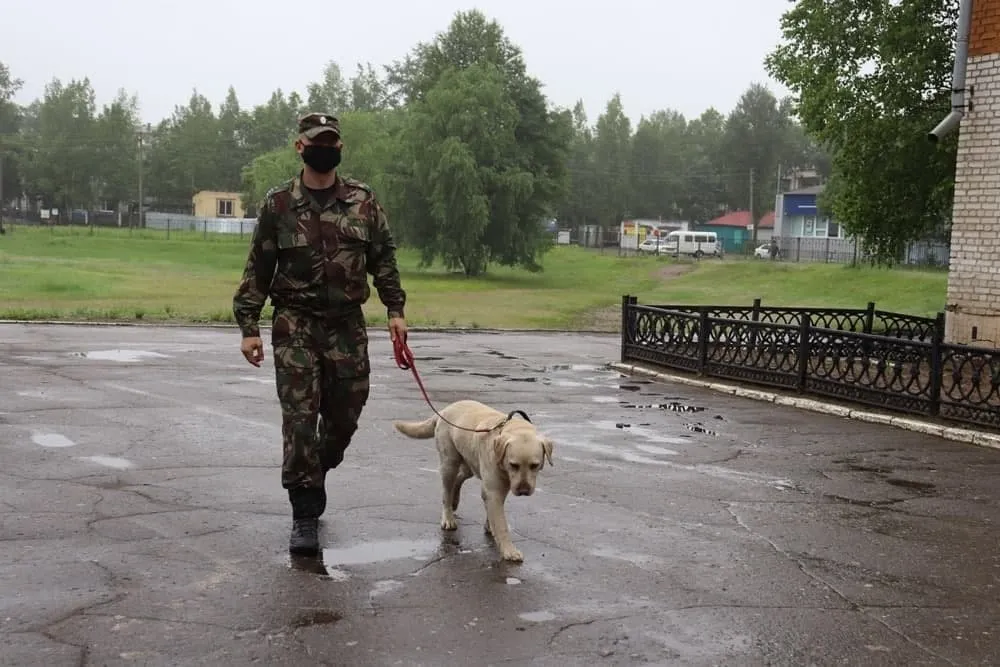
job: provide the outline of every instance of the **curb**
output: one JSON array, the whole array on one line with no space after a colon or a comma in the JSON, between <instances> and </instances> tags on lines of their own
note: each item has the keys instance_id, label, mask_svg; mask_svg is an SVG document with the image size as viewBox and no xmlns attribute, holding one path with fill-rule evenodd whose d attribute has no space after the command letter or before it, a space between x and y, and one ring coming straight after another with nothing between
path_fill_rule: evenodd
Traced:
<instances>
[{"instance_id":1,"label":"curb","mask_svg":"<svg viewBox=\"0 0 1000 667\"><path fill-rule=\"evenodd\" d=\"M648 367L620 362L609 362L606 367L622 373L647 377L660 381L706 389L742 398L750 399L868 423L886 425L921 434L934 436L953 441L1000 450L1000 436L961 427L952 427L916 419L834 405L811 399L801 398L773 392L746 388L728 384L661 372Z\"/></svg>"},{"instance_id":2,"label":"curb","mask_svg":"<svg viewBox=\"0 0 1000 667\"><path fill-rule=\"evenodd\" d=\"M233 330L238 332L237 325L228 323L165 322L107 321L65 320L34 320L0 319L0 325L72 326L81 327L124 327L147 328L183 328ZM610 331L574 329L506 329L486 328L409 326L407 331L418 332L462 334L525 334L548 335L580 334L597 336L618 337L620 333ZM270 329L270 324L260 324L261 330ZM381 324L370 328L382 328Z\"/></svg>"}]
</instances>

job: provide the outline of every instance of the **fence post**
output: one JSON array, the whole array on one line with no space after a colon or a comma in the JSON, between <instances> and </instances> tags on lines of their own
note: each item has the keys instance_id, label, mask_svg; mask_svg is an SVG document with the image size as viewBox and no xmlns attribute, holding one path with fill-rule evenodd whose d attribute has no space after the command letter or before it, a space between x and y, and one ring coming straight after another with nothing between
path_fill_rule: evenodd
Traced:
<instances>
[{"instance_id":1,"label":"fence post","mask_svg":"<svg viewBox=\"0 0 1000 667\"><path fill-rule=\"evenodd\" d=\"M759 323L760 316L761 298L755 298L753 302L751 314L751 321L755 323ZM756 348L758 340L758 330L757 326L751 326L751 330L750 345L752 349Z\"/></svg>"},{"instance_id":2,"label":"fence post","mask_svg":"<svg viewBox=\"0 0 1000 667\"><path fill-rule=\"evenodd\" d=\"M863 329L863 333L871 335L873 331L875 312L876 305L874 301L867 304Z\"/></svg>"},{"instance_id":3,"label":"fence post","mask_svg":"<svg viewBox=\"0 0 1000 667\"><path fill-rule=\"evenodd\" d=\"M626 294L622 296L621 305L621 330L620 334L621 346L621 362L623 363L627 361L626 347L629 341L629 306L637 302L637 298Z\"/></svg>"},{"instance_id":4,"label":"fence post","mask_svg":"<svg viewBox=\"0 0 1000 667\"><path fill-rule=\"evenodd\" d=\"M943 381L943 363L942 346L944 342L945 324L945 316L944 312L938 312L932 338L931 361L931 373L929 390L930 396L930 414L935 417L940 414L941 396Z\"/></svg>"},{"instance_id":5,"label":"fence post","mask_svg":"<svg viewBox=\"0 0 1000 667\"><path fill-rule=\"evenodd\" d=\"M207 220L203 220L203 239L207 240Z\"/></svg>"},{"instance_id":6,"label":"fence post","mask_svg":"<svg viewBox=\"0 0 1000 667\"><path fill-rule=\"evenodd\" d=\"M797 388L799 392L805 392L807 387L807 381L809 369L810 351L811 315L806 311L802 316L800 323L798 347L798 379Z\"/></svg>"},{"instance_id":7,"label":"fence post","mask_svg":"<svg viewBox=\"0 0 1000 667\"><path fill-rule=\"evenodd\" d=\"M801 247L802 237L796 237L796 262L801 262Z\"/></svg>"},{"instance_id":8,"label":"fence post","mask_svg":"<svg viewBox=\"0 0 1000 667\"><path fill-rule=\"evenodd\" d=\"M709 308L702 306L699 310L698 349L698 371L700 375L707 375L708 371L709 340L711 332L711 327L710 312Z\"/></svg>"},{"instance_id":9,"label":"fence post","mask_svg":"<svg viewBox=\"0 0 1000 667\"><path fill-rule=\"evenodd\" d=\"M171 225L171 221L169 217L168 217L166 221L166 239L168 240L170 239Z\"/></svg>"}]
</instances>

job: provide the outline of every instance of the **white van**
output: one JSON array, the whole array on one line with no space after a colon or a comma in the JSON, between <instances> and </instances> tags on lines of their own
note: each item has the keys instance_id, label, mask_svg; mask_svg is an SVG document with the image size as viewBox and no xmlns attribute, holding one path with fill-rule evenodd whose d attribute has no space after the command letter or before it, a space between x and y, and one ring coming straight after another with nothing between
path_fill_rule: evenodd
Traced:
<instances>
[{"instance_id":1,"label":"white van","mask_svg":"<svg viewBox=\"0 0 1000 667\"><path fill-rule=\"evenodd\" d=\"M672 231L666 237L665 245L662 250L663 254L678 255L690 255L697 258L707 255L711 256L722 257L724 253L722 246L718 239L716 232L698 231Z\"/></svg>"}]
</instances>

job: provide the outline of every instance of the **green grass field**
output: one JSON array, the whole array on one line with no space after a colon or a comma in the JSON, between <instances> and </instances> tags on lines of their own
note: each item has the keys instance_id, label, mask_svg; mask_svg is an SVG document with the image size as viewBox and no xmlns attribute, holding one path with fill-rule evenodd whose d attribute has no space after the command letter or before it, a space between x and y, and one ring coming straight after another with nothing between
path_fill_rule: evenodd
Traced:
<instances>
[{"instance_id":1,"label":"green grass field","mask_svg":"<svg viewBox=\"0 0 1000 667\"><path fill-rule=\"evenodd\" d=\"M880 309L930 316L944 307L947 274L942 271L892 270L848 267L832 264L778 263L730 258L696 264L649 257L620 257L610 248L605 254L575 247L557 247L544 257L544 272L535 274L496 267L484 278L470 279L434 267L420 271L415 252L404 250L399 255L404 287L408 293L407 317L412 326L530 329L617 329L618 307L622 293L637 295L641 303L725 304L746 305L759 296L765 304L862 308L874 300ZM0 318L180 322L232 322L231 299L245 262L248 237L173 232L168 241L163 231L67 228L44 229L20 226L0 238ZM384 311L374 292L365 310L372 325L385 321Z\"/></svg>"}]
</instances>

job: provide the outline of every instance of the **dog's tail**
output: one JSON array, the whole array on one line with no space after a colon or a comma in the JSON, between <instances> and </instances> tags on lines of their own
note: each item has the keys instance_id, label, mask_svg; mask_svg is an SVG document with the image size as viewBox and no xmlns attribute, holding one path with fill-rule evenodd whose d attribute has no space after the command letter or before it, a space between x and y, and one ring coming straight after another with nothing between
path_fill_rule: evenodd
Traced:
<instances>
[{"instance_id":1,"label":"dog's tail","mask_svg":"<svg viewBox=\"0 0 1000 667\"><path fill-rule=\"evenodd\" d=\"M439 418L435 415L423 421L419 422L412 422L394 421L393 424L397 431L409 437L419 439L428 439L434 437L436 425Z\"/></svg>"}]
</instances>

